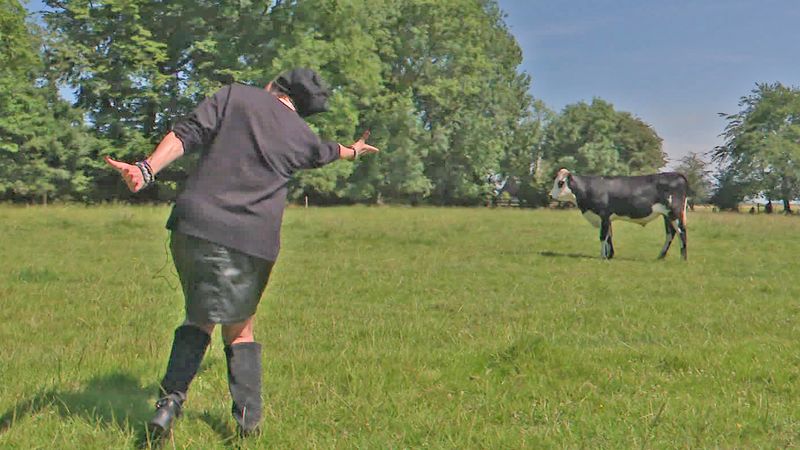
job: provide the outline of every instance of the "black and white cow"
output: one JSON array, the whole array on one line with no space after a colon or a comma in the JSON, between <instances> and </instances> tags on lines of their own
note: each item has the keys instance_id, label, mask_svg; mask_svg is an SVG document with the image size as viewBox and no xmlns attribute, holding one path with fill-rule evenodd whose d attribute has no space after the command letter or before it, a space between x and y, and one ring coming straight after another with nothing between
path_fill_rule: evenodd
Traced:
<instances>
[{"instance_id":1,"label":"black and white cow","mask_svg":"<svg viewBox=\"0 0 800 450\"><path fill-rule=\"evenodd\" d=\"M550 196L557 200L575 203L589 222L600 229L601 257L608 260L614 256L611 221L618 219L634 222L643 226L659 216L663 216L666 230L666 241L658 258L664 258L676 233L680 235L682 259L687 260L686 206L688 183L685 177L678 173L664 173L641 176L577 176L562 168L558 172Z\"/></svg>"}]
</instances>

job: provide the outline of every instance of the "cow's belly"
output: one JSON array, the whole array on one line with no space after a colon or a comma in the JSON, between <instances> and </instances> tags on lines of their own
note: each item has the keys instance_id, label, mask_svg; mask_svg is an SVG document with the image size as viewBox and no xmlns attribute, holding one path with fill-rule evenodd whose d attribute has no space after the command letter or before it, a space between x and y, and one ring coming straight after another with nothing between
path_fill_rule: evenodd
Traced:
<instances>
[{"instance_id":1,"label":"cow's belly","mask_svg":"<svg viewBox=\"0 0 800 450\"><path fill-rule=\"evenodd\" d=\"M637 217L613 214L611 216L611 220L622 220L639 224L643 226L660 216L665 216L669 214L669 210L664 204L657 203L652 206L649 214L644 215Z\"/></svg>"}]
</instances>

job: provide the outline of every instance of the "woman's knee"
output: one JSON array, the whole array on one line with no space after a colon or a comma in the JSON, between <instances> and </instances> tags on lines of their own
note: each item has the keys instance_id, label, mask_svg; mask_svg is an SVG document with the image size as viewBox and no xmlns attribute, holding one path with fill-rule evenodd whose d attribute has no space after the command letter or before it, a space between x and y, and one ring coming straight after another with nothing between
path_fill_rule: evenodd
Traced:
<instances>
[{"instance_id":1,"label":"woman's knee","mask_svg":"<svg viewBox=\"0 0 800 450\"><path fill-rule=\"evenodd\" d=\"M252 316L244 321L232 324L224 325L222 327L222 336L226 345L231 345L239 343L250 342L254 342L253 327L253 323Z\"/></svg>"}]
</instances>

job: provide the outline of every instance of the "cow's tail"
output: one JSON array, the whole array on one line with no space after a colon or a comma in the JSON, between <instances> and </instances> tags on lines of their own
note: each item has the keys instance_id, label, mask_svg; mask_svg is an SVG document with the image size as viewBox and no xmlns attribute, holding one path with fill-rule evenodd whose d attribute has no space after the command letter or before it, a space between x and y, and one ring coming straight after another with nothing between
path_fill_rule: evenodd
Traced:
<instances>
[{"instance_id":1,"label":"cow's tail","mask_svg":"<svg viewBox=\"0 0 800 450\"><path fill-rule=\"evenodd\" d=\"M684 184L683 195L683 203L680 215L680 219L684 227L686 227L687 221L688 200L688 196L689 186L688 180L685 175L679 174L683 180Z\"/></svg>"},{"instance_id":2,"label":"cow's tail","mask_svg":"<svg viewBox=\"0 0 800 450\"><path fill-rule=\"evenodd\" d=\"M687 223L687 219L688 201L688 196L684 194L684 199L683 206L681 212L681 220L684 226L685 227Z\"/></svg>"}]
</instances>

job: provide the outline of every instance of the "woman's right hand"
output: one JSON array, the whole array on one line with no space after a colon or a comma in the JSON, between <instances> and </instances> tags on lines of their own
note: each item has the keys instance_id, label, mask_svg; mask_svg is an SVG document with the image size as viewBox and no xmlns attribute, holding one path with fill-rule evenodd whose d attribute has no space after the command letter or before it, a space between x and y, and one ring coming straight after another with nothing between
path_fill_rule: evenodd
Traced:
<instances>
[{"instance_id":1,"label":"woman's right hand","mask_svg":"<svg viewBox=\"0 0 800 450\"><path fill-rule=\"evenodd\" d=\"M144 177L140 168L134 165L114 160L107 155L104 160L112 167L118 171L131 192L137 192L143 188L145 184Z\"/></svg>"}]
</instances>

